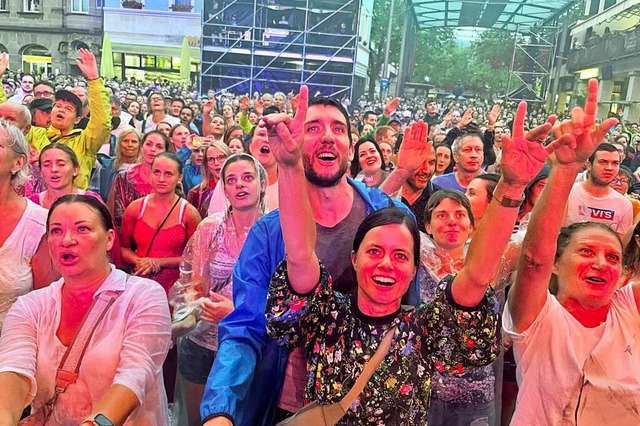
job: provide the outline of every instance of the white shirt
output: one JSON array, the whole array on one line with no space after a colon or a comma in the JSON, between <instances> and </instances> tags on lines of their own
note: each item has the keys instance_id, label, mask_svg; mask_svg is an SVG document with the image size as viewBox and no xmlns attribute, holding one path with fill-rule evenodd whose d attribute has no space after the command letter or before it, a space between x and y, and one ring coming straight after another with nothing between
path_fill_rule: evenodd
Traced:
<instances>
[{"instance_id":1,"label":"white shirt","mask_svg":"<svg viewBox=\"0 0 640 426\"><path fill-rule=\"evenodd\" d=\"M573 223L589 221L603 223L609 226L620 235L625 235L629 229L633 226L633 208L631 202L622 195L610 188L608 194L603 197L595 197L586 192L583 183L575 183L572 188L568 198L567 217L566 222L567 226Z\"/></svg>"},{"instance_id":2,"label":"white shirt","mask_svg":"<svg viewBox=\"0 0 640 426\"><path fill-rule=\"evenodd\" d=\"M153 116L149 114L149 116L145 122L143 122L143 133L147 133L151 131L156 130L156 128L159 123L155 123L153 120ZM180 124L181 122L179 118L166 114L164 119L160 122L165 122L171 125L172 127L177 124Z\"/></svg>"},{"instance_id":3,"label":"white shirt","mask_svg":"<svg viewBox=\"0 0 640 426\"><path fill-rule=\"evenodd\" d=\"M620 420L621 416L640 411L640 316L630 284L614 293L606 320L602 325L594 328L583 327L549 292L545 304L537 317L527 330L520 333L515 332L508 304L504 307L503 330L513 341L514 356L517 363L516 377L519 385L519 390L516 409L510 425L544 426L555 425L575 425L575 411L590 413L588 418L581 417L580 425L609 425L626 426L631 423ZM640 422L640 418L635 417L631 424L637 426ZM608 383L605 387L592 385L604 382ZM583 384L583 373L586 377Z\"/></svg>"},{"instance_id":4,"label":"white shirt","mask_svg":"<svg viewBox=\"0 0 640 426\"><path fill-rule=\"evenodd\" d=\"M47 214L47 210L27 199L27 206L16 226L0 248L0 331L2 327L4 316L19 296L27 293L33 289L33 279L31 261L35 254L45 232L45 226Z\"/></svg>"},{"instance_id":5,"label":"white shirt","mask_svg":"<svg viewBox=\"0 0 640 426\"><path fill-rule=\"evenodd\" d=\"M163 288L155 282L144 278L130 276L112 266L112 271L96 293L110 290L122 291L97 327L89 343L81 364L77 381L59 396L49 423L53 425L77 425L91 413L93 407L113 384L123 385L135 393L141 405L131 415L124 425L149 426L168 426L167 402L162 377L162 365L170 346L171 323L167 300ZM44 288L32 292L19 298L6 316L2 335L0 339L0 372L13 372L29 378L31 384L29 399L34 409L39 409L54 393L56 371L66 350L55 334L60 324L62 279Z\"/></svg>"}]
</instances>

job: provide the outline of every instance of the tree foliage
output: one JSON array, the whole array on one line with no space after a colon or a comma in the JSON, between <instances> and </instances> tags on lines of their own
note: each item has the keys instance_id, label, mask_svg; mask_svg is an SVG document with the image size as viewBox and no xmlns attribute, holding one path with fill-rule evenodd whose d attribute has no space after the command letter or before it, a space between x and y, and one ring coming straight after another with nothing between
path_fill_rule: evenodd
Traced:
<instances>
[{"instance_id":1,"label":"tree foliage","mask_svg":"<svg viewBox=\"0 0 640 426\"><path fill-rule=\"evenodd\" d=\"M469 44L465 45L456 40L454 28L433 27L417 31L413 71L408 80L417 83L425 83L426 79L438 88L449 91L460 81L465 88L484 95L502 94L507 93L510 69L514 55L515 33L497 29L489 29L482 32L476 40ZM372 98L382 72L386 46L387 31L390 15L391 0L375 0L374 4L369 64L369 97ZM403 0L395 0L395 5L392 22L392 31L390 55L390 63L399 63L404 22L404 15L407 11L407 2ZM521 67L524 60L523 56L516 51L515 61L517 67Z\"/></svg>"}]
</instances>

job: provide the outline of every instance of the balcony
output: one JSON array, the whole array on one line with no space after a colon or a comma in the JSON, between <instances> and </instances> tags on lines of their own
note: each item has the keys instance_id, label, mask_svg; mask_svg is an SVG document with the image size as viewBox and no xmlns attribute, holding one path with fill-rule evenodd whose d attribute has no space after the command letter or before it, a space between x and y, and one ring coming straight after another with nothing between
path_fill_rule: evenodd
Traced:
<instances>
[{"instance_id":1,"label":"balcony","mask_svg":"<svg viewBox=\"0 0 640 426\"><path fill-rule=\"evenodd\" d=\"M567 70L570 72L576 72L583 69L596 67L609 61L617 60L623 58L637 55L640 51L640 30L635 29L622 33L615 33L606 38L598 38L589 42L584 46L570 51L567 58Z\"/></svg>"}]
</instances>

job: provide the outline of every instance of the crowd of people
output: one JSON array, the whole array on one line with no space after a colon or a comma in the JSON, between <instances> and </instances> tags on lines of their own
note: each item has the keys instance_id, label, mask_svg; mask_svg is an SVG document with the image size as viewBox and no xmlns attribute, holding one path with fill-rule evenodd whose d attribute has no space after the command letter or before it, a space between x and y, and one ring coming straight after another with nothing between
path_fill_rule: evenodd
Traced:
<instances>
[{"instance_id":1,"label":"crowd of people","mask_svg":"<svg viewBox=\"0 0 640 426\"><path fill-rule=\"evenodd\" d=\"M0 247L0 424L253 426L302 423L338 406L331 425L640 425L640 220L638 124L596 119L598 81L590 80L586 104L558 117L526 104L492 104L484 100L388 99L384 104L357 102L355 111L343 100L311 95L304 85L297 94L216 95L160 82L101 80L93 53L80 49L78 65L83 77L44 79L10 72L7 54L0 54L0 74L6 77L0 90L0 205L5 213Z\"/></svg>"}]
</instances>

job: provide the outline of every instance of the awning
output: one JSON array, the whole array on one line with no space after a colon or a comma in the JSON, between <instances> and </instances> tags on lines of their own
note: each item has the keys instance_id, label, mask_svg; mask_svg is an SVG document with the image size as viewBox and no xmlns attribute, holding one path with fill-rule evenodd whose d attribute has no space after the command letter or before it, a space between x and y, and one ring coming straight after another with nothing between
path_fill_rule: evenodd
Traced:
<instances>
[{"instance_id":1,"label":"awning","mask_svg":"<svg viewBox=\"0 0 640 426\"><path fill-rule=\"evenodd\" d=\"M409 7L413 9L418 27L422 29L433 27L475 27L504 29L513 31L519 26L531 26L547 19L574 1L560 0L522 0L518 1L502 0L469 0L457 1L435 0L407 0Z\"/></svg>"},{"instance_id":2,"label":"awning","mask_svg":"<svg viewBox=\"0 0 640 426\"><path fill-rule=\"evenodd\" d=\"M121 53L143 55L168 56L180 58L181 56L181 46L144 45L115 42L112 41L112 51L115 53ZM194 62L200 62L200 47L190 47L189 51L191 60Z\"/></svg>"}]
</instances>

